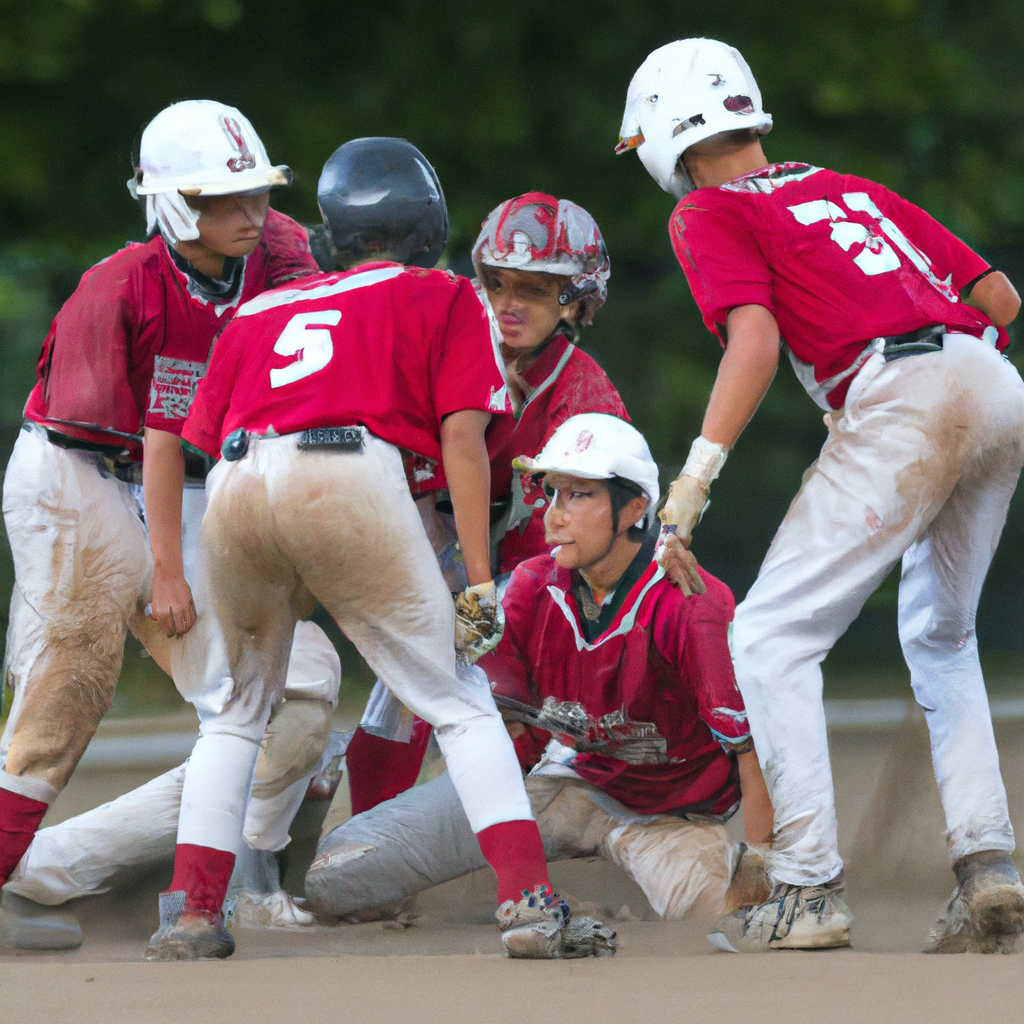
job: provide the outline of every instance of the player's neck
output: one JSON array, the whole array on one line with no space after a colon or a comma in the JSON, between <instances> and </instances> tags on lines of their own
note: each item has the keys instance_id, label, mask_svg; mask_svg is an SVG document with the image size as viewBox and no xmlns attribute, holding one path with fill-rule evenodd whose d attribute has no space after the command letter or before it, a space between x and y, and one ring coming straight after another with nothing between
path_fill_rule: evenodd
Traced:
<instances>
[{"instance_id":1,"label":"player's neck","mask_svg":"<svg viewBox=\"0 0 1024 1024\"><path fill-rule=\"evenodd\" d=\"M176 252L201 273L215 280L222 280L224 276L225 255L214 250L203 244L201 240L179 241L172 245Z\"/></svg>"},{"instance_id":2,"label":"player's neck","mask_svg":"<svg viewBox=\"0 0 1024 1024\"><path fill-rule=\"evenodd\" d=\"M590 588L595 601L599 605L614 590L636 556L641 546L641 542L631 541L624 531L615 540L608 552L602 558L588 566L579 568L580 574Z\"/></svg>"},{"instance_id":3,"label":"player's neck","mask_svg":"<svg viewBox=\"0 0 1024 1024\"><path fill-rule=\"evenodd\" d=\"M717 187L736 178L766 166L768 162L759 141L755 141L734 149L712 148L705 152L698 146L688 150L684 156L685 167L697 188L710 187Z\"/></svg>"}]
</instances>

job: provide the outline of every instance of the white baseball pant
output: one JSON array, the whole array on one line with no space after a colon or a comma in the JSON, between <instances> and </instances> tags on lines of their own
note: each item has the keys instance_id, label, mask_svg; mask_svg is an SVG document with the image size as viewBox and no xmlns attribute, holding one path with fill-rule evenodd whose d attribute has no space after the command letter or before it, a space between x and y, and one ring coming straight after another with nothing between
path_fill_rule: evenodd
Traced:
<instances>
[{"instance_id":1,"label":"white baseball pant","mask_svg":"<svg viewBox=\"0 0 1024 1024\"><path fill-rule=\"evenodd\" d=\"M722 913L736 855L723 825L709 820L690 821L671 815L646 816L634 812L569 772L557 775L531 774L525 781L549 861L582 857L601 857L617 865L640 886L655 911L664 919L680 920L692 912L710 920ZM422 891L486 866L447 773L341 824L322 839L306 878L306 895L316 912L343 917L385 907Z\"/></svg>"},{"instance_id":2,"label":"white baseball pant","mask_svg":"<svg viewBox=\"0 0 1024 1024\"><path fill-rule=\"evenodd\" d=\"M947 334L942 351L887 362L875 353L857 374L841 414L833 414L829 435L776 535L754 584L736 612L732 640L738 683L746 703L752 734L775 810L775 839L769 867L775 881L806 885L829 881L840 872L833 790L822 701L821 662L898 560L903 561L899 603L899 633L915 697L925 710L931 736L933 762L946 819L950 862L978 850L1013 850L1014 844L978 653L975 620L980 593L1024 459L1024 385L1014 367L987 344L970 336Z\"/></svg>"},{"instance_id":3,"label":"white baseball pant","mask_svg":"<svg viewBox=\"0 0 1024 1024\"><path fill-rule=\"evenodd\" d=\"M237 462L219 462L208 478L209 507L201 528L199 584L211 607L205 679L187 698L196 705L201 721L200 737L186 769L177 841L229 851L236 849L257 746L272 708L280 701L294 625L319 600L381 679L385 679L405 705L432 725L474 832L500 822L533 818L513 748L485 680L470 673L456 674L454 647L454 607L408 487L398 449L368 433L361 451L300 451L297 435L251 439L247 455Z\"/></svg>"},{"instance_id":4,"label":"white baseball pant","mask_svg":"<svg viewBox=\"0 0 1024 1024\"><path fill-rule=\"evenodd\" d=\"M202 674L203 605L197 595L198 623L186 637L170 640L144 615L153 569L143 515L141 490L110 476L98 454L61 448L50 443L41 427L28 423L19 433L4 481L3 511L16 571L4 668L15 697L0 745L0 786L34 799L50 803L67 782L111 702L121 666L126 629L130 627L162 667L179 681L183 669ZM253 797L274 798L275 804L254 808L253 821L263 819L262 832L286 835L290 819L281 821L280 786L291 786L299 772L311 777L328 737L330 719L340 683L340 663L327 637L314 624L306 624L299 635L287 694L306 704L289 712L296 720L293 739L276 747L291 750L293 763L264 764L263 790L258 785ZM193 580L196 542L207 499L202 488L186 488L183 497L183 557L187 579Z\"/></svg>"}]
</instances>

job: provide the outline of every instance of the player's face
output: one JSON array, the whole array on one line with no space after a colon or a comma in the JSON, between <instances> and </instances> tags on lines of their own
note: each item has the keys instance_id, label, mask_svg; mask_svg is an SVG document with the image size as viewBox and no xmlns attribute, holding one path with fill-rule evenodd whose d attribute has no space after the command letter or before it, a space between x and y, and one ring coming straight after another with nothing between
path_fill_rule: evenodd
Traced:
<instances>
[{"instance_id":1,"label":"player's face","mask_svg":"<svg viewBox=\"0 0 1024 1024\"><path fill-rule=\"evenodd\" d=\"M197 226L200 233L199 241L209 249L224 256L239 257L250 255L259 243L269 206L269 189L264 189L253 192L214 196L187 196L187 203L200 214Z\"/></svg>"},{"instance_id":2,"label":"player's face","mask_svg":"<svg viewBox=\"0 0 1024 1024\"><path fill-rule=\"evenodd\" d=\"M607 556L615 539L610 496L604 482L560 474L548 474L543 482L549 503L544 519L546 544L553 550L555 561L564 568L585 570Z\"/></svg>"},{"instance_id":3,"label":"player's face","mask_svg":"<svg viewBox=\"0 0 1024 1024\"><path fill-rule=\"evenodd\" d=\"M480 277L498 321L504 343L510 349L528 351L542 344L553 334L560 320L573 321L578 314L579 302L562 307L558 301L559 294L568 282L567 278L548 274L483 266L480 272Z\"/></svg>"}]
</instances>

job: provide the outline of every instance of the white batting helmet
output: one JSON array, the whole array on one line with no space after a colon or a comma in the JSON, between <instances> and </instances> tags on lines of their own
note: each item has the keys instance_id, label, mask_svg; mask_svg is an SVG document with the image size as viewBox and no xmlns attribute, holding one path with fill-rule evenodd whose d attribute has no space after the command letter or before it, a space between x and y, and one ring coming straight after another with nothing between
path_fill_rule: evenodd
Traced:
<instances>
[{"instance_id":1,"label":"white batting helmet","mask_svg":"<svg viewBox=\"0 0 1024 1024\"><path fill-rule=\"evenodd\" d=\"M503 202L488 215L472 250L472 260L478 276L480 265L571 277L571 284L559 294L559 303L563 306L582 299L580 322L584 326L592 320L594 313L606 300L610 266L607 248L594 218L578 204L539 192L530 192Z\"/></svg>"},{"instance_id":2,"label":"white batting helmet","mask_svg":"<svg viewBox=\"0 0 1024 1024\"><path fill-rule=\"evenodd\" d=\"M646 169L663 189L679 199L695 188L679 159L691 145L723 132L750 128L762 135L770 131L773 118L763 110L760 90L744 58L736 49L716 40L700 38L674 41L653 51L634 74L627 93L627 100L616 154L635 149Z\"/></svg>"},{"instance_id":3,"label":"white batting helmet","mask_svg":"<svg viewBox=\"0 0 1024 1024\"><path fill-rule=\"evenodd\" d=\"M285 165L271 165L264 146L248 119L238 109L210 100L192 100L176 103L160 112L143 130L136 176L127 185L134 197L146 197L148 231L158 225L172 241L196 239L200 236L195 224L199 215L189 207L182 196L208 196L242 193L291 183L292 171Z\"/></svg>"},{"instance_id":4,"label":"white batting helmet","mask_svg":"<svg viewBox=\"0 0 1024 1024\"><path fill-rule=\"evenodd\" d=\"M620 478L640 488L648 498L647 519L660 499L658 470L643 435L627 422L612 415L600 413L586 413L571 417L558 427L540 453L534 458L520 456L512 462L516 469L529 474L560 473L586 479L606 480Z\"/></svg>"}]
</instances>

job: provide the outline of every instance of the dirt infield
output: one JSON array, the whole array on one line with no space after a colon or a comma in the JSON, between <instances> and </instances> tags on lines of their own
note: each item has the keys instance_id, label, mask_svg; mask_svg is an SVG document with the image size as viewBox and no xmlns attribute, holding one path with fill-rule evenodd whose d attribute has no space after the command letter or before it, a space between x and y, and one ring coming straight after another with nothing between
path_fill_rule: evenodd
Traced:
<instances>
[{"instance_id":1,"label":"dirt infield","mask_svg":"<svg viewBox=\"0 0 1024 1024\"><path fill-rule=\"evenodd\" d=\"M761 1017L803 1022L1016 1020L1024 1014L1024 971L1019 957L927 957L916 952L953 882L945 860L937 793L928 768L926 735L917 716L902 724L835 728L831 736L841 837L856 918L853 951L740 957L716 952L705 941L706 922L659 923L637 887L604 861L573 861L554 865L553 880L577 905L615 920L621 950L614 959L561 963L515 963L503 961L492 914L493 880L483 871L421 896L410 928L391 922L314 928L297 932L239 930L237 954L226 963L146 964L140 957L156 921L156 891L169 880L156 871L129 891L77 903L86 939L81 949L62 954L0 953L0 1022L116 1022L293 1021L308 1024L351 1021L474 1022L557 1014L600 1021L701 1021ZM54 810L55 819L101 801L155 773L156 767L118 770L99 760L79 773ZM1024 729L1009 720L995 727L1015 824L1024 822ZM295 891L325 808L308 804L297 822L288 885Z\"/></svg>"}]
</instances>

